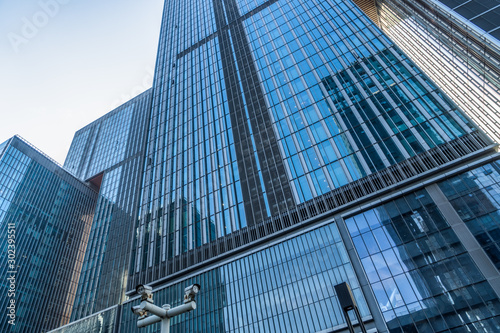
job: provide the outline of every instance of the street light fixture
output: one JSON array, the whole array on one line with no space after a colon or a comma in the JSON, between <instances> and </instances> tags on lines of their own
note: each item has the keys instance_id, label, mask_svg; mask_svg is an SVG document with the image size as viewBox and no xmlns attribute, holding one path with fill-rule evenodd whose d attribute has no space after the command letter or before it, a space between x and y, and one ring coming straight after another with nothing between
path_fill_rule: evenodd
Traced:
<instances>
[{"instance_id":1,"label":"street light fixture","mask_svg":"<svg viewBox=\"0 0 500 333\"><path fill-rule=\"evenodd\" d=\"M171 309L171 305L164 305L161 307L154 305L153 298L152 287L145 285L139 285L136 287L136 291L141 297L141 304L137 306L133 306L131 309L133 313L139 317L137 323L138 328L146 327L156 323L161 322L161 333L170 333L170 319L176 316L196 309L195 295L199 293L201 287L199 284L195 284L185 288L184 304Z\"/></svg>"},{"instance_id":2,"label":"street light fixture","mask_svg":"<svg viewBox=\"0 0 500 333\"><path fill-rule=\"evenodd\" d=\"M348 313L350 310L354 310L358 323L361 329L362 333L367 333L365 326L355 300L354 296L350 287L348 283L344 282L334 286L339 302L343 311L346 322L350 333L355 333L354 328L351 321Z\"/></svg>"}]
</instances>

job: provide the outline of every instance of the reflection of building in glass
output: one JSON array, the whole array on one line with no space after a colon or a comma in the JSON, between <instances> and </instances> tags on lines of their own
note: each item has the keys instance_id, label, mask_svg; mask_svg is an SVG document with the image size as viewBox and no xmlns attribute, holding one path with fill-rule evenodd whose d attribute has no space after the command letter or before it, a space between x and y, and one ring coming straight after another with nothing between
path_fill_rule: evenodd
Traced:
<instances>
[{"instance_id":1,"label":"reflection of building in glass","mask_svg":"<svg viewBox=\"0 0 500 333\"><path fill-rule=\"evenodd\" d=\"M59 333L75 333L90 332L109 333L116 332L119 326L121 305L116 305L112 307L99 312L86 318L82 320L73 321L71 324L52 331L50 332Z\"/></svg>"},{"instance_id":2,"label":"reflection of building in glass","mask_svg":"<svg viewBox=\"0 0 500 333\"><path fill-rule=\"evenodd\" d=\"M474 235L479 243L495 265L500 271L500 166L498 162L495 162L459 175L439 183L441 189L466 225Z\"/></svg>"},{"instance_id":3,"label":"reflection of building in glass","mask_svg":"<svg viewBox=\"0 0 500 333\"><path fill-rule=\"evenodd\" d=\"M83 261L83 256L89 235L97 193L17 136L0 145L0 235L2 271L0 273L0 305L3 311L0 332L44 332L69 322L75 291ZM14 327L7 322L13 317L7 317L7 307L11 305L11 300L15 300ZM15 286L13 294L11 285Z\"/></svg>"},{"instance_id":4,"label":"reflection of building in glass","mask_svg":"<svg viewBox=\"0 0 500 333\"><path fill-rule=\"evenodd\" d=\"M454 327L466 327L472 331L494 331L498 329L498 321L494 317L500 314L500 302L455 234L439 211L426 191L422 190L405 196L347 219L346 223L354 243L389 329L397 331L400 326L404 332L414 331L435 332Z\"/></svg>"},{"instance_id":5,"label":"reflection of building in glass","mask_svg":"<svg viewBox=\"0 0 500 333\"><path fill-rule=\"evenodd\" d=\"M126 278L128 270L130 248L140 176L143 165L143 153L145 138L145 127L148 121L151 104L151 91L147 91L80 130L76 133L65 163L65 167L81 178L87 181L99 191L98 198L81 276L79 281L71 319L76 320L120 303L124 297Z\"/></svg>"},{"instance_id":6,"label":"reflection of building in glass","mask_svg":"<svg viewBox=\"0 0 500 333\"><path fill-rule=\"evenodd\" d=\"M382 30L458 105L492 138L496 141L500 140L500 121L498 113L500 101L500 3L496 1L466 0L441 0L437 1L425 0L377 0L379 22ZM374 11L374 6L359 6L367 12Z\"/></svg>"},{"instance_id":7,"label":"reflection of building in glass","mask_svg":"<svg viewBox=\"0 0 500 333\"><path fill-rule=\"evenodd\" d=\"M133 251L134 270L130 272L128 290L137 283L155 281L285 227L289 221L272 220L271 216L287 215L298 205L336 189L339 203L345 198L347 202L434 168L487 145L460 111L444 97L443 93L351 3L301 2L286 3L270 1L262 3L228 1L225 5L209 2L168 4L160 43L158 73L164 73L156 83L153 100L164 101L153 106L150 136L139 220ZM196 222L179 197L183 198L201 214L201 246L194 241ZM208 232L207 221L215 221L217 237L222 245L215 247L208 245L217 240ZM152 237L150 232L166 219L170 224L162 236ZM163 255L163 248L174 249L173 257ZM175 211L171 205L168 212L163 209L168 203L176 203ZM191 13L202 13L208 16L191 17ZM424 159L415 156L433 153ZM260 224L262 231L251 233Z\"/></svg>"},{"instance_id":8,"label":"reflection of building in glass","mask_svg":"<svg viewBox=\"0 0 500 333\"><path fill-rule=\"evenodd\" d=\"M119 325L113 331L138 332L130 307L138 302L133 292L137 284L151 284L157 304L180 304L185 286L196 282L202 285L197 310L171 321L174 332L342 332L346 327L333 286L347 280L353 289L368 329L384 332L439 332L463 328L483 332L500 330L500 277L493 263L455 209L437 183L500 158L494 144L420 68L350 1L332 0L230 0L196 1L166 1L153 89L78 132L65 166L101 190L71 319L83 318L63 328L72 333L87 324L95 328L96 312L117 305Z\"/></svg>"},{"instance_id":9,"label":"reflection of building in glass","mask_svg":"<svg viewBox=\"0 0 500 333\"><path fill-rule=\"evenodd\" d=\"M154 293L155 303L164 304L176 300L172 306L179 305L182 301L184 287L193 283L202 284L202 289L197 298L197 309L191 313L181 316L172 323L172 332L204 332L210 329L215 332L253 331L258 332L300 332L319 331L338 326L345 328L344 320L337 298L331 285L345 281L351 285L363 317L369 319L370 315L366 302L335 223L331 223L325 226L291 237L287 241L276 242L233 260L211 267L204 273L191 275L180 283L166 283L167 287L161 288ZM137 318L131 311L123 311L122 332L136 332L135 325ZM124 309L128 309L137 299L124 303Z\"/></svg>"}]
</instances>

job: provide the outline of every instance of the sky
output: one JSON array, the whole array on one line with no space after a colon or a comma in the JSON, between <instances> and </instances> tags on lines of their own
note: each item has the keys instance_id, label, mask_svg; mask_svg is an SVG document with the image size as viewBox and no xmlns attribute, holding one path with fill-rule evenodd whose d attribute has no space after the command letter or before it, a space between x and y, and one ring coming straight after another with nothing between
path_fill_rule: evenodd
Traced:
<instances>
[{"instance_id":1,"label":"sky","mask_svg":"<svg viewBox=\"0 0 500 333\"><path fill-rule=\"evenodd\" d=\"M0 144L17 133L62 165L75 132L152 86L153 77L164 0L147 0L143 1L129 0L0 0Z\"/></svg>"}]
</instances>

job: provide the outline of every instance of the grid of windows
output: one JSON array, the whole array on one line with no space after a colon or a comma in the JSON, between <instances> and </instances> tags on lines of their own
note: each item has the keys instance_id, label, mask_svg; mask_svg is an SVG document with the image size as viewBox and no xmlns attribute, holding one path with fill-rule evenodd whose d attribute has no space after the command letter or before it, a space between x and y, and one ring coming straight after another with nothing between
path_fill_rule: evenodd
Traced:
<instances>
[{"instance_id":1,"label":"grid of windows","mask_svg":"<svg viewBox=\"0 0 500 333\"><path fill-rule=\"evenodd\" d=\"M261 5L267 2L267 0L236 0L236 2L238 6L240 14L243 15L247 13Z\"/></svg>"},{"instance_id":2,"label":"grid of windows","mask_svg":"<svg viewBox=\"0 0 500 333\"><path fill-rule=\"evenodd\" d=\"M171 114L166 125L170 130L168 140L173 146L171 150L165 147L169 155L162 163L163 167L159 179L161 185L158 196L166 195L166 200L171 210L169 223L170 227L168 238L180 239L180 252L184 252L205 242L210 241L246 226L245 216L243 212L243 199L232 127L222 71L221 59L216 55L221 53L218 39L213 39L178 60L176 68L180 73L176 88L179 98L170 103L177 103L177 112ZM166 255L169 259L175 255L175 251L173 247ZM213 222L217 224L215 234L210 226ZM207 216L203 221L195 219L202 216ZM188 239L188 232L193 236Z\"/></svg>"},{"instance_id":3,"label":"grid of windows","mask_svg":"<svg viewBox=\"0 0 500 333\"><path fill-rule=\"evenodd\" d=\"M143 163L145 132L151 106L151 89L121 106L77 132L71 145L65 164L67 168L84 180L90 178L92 184L98 188L99 193L81 274L71 316L73 321L120 303L124 298L125 281L123 277L128 274L128 265L130 261L130 244L134 222L133 218L138 198L137 189L140 183Z\"/></svg>"},{"instance_id":4,"label":"grid of windows","mask_svg":"<svg viewBox=\"0 0 500 333\"><path fill-rule=\"evenodd\" d=\"M433 81L492 138L496 141L500 140L500 119L498 115L498 108L500 104L500 45L497 40L489 41L487 35L481 36L468 27L466 23L458 19L453 11L444 13L435 2L423 1L402 1L385 0L378 2L381 27L395 42ZM470 5L480 9L482 1L468 1L466 6ZM440 1L448 5L452 1Z\"/></svg>"},{"instance_id":5,"label":"grid of windows","mask_svg":"<svg viewBox=\"0 0 500 333\"><path fill-rule=\"evenodd\" d=\"M112 333L117 331L117 316L119 313L119 304L110 309L100 312L81 321L74 322L62 327L49 332L51 333L80 333L87 332Z\"/></svg>"},{"instance_id":6,"label":"grid of windows","mask_svg":"<svg viewBox=\"0 0 500 333\"><path fill-rule=\"evenodd\" d=\"M150 111L151 95L151 90L149 90L114 110L80 130L76 133L65 161L64 167L81 179L86 180L95 176L128 158L129 158L141 152L143 148L144 127Z\"/></svg>"},{"instance_id":7,"label":"grid of windows","mask_svg":"<svg viewBox=\"0 0 500 333\"><path fill-rule=\"evenodd\" d=\"M77 173L83 159L85 158L86 154L85 150L88 138L91 133L91 128L87 128L78 131L75 135L67 155L64 167L69 171L73 173ZM85 178L84 176L80 178Z\"/></svg>"},{"instance_id":8,"label":"grid of windows","mask_svg":"<svg viewBox=\"0 0 500 333\"><path fill-rule=\"evenodd\" d=\"M136 282L153 281L166 275L173 260L189 251L289 210L296 205L392 166L430 149L467 135L475 130L465 117L403 53L350 1L263 1L223 0L217 1L185 1L167 2L165 6L153 95L152 119L149 128L137 228L133 248L130 287Z\"/></svg>"},{"instance_id":9,"label":"grid of windows","mask_svg":"<svg viewBox=\"0 0 500 333\"><path fill-rule=\"evenodd\" d=\"M154 291L155 304L169 304L173 307L181 304L185 286L198 282L202 287L197 299L197 309L191 313L172 318L170 332L318 332L346 324L333 286L342 282L349 282L364 319L370 314L338 230L336 224L332 223L256 252L165 288ZM134 332L137 319L128 309L135 300L124 304L121 327L123 333ZM159 329L152 326L151 331Z\"/></svg>"},{"instance_id":10,"label":"grid of windows","mask_svg":"<svg viewBox=\"0 0 500 333\"><path fill-rule=\"evenodd\" d=\"M10 140L8 140L0 144L0 157L3 153L4 151L4 149L8 144Z\"/></svg>"},{"instance_id":11,"label":"grid of windows","mask_svg":"<svg viewBox=\"0 0 500 333\"><path fill-rule=\"evenodd\" d=\"M460 217L465 223L494 264L500 271L500 162L495 162L472 170L439 183L439 186L457 212Z\"/></svg>"},{"instance_id":12,"label":"grid of windows","mask_svg":"<svg viewBox=\"0 0 500 333\"><path fill-rule=\"evenodd\" d=\"M1 281L6 281L12 274L7 272L16 271L15 280L16 290L14 298L16 302L16 311L15 332L35 332L46 331L68 322L89 234L97 194L71 175L40 154L34 148L15 136L9 142L0 158L0 247L0 259L5 265L0 274ZM15 225L16 244L15 255L16 267L7 270L7 238L9 225ZM7 295L8 283L2 282L0 286L0 293L5 296L0 300L0 306L5 310L10 299ZM7 332L12 328L5 319L0 324L0 331Z\"/></svg>"},{"instance_id":13,"label":"grid of windows","mask_svg":"<svg viewBox=\"0 0 500 333\"><path fill-rule=\"evenodd\" d=\"M426 191L422 190L345 219L350 235L384 317L390 332L441 332L445 331L492 332L500 330L500 301L463 246Z\"/></svg>"},{"instance_id":14,"label":"grid of windows","mask_svg":"<svg viewBox=\"0 0 500 333\"><path fill-rule=\"evenodd\" d=\"M126 147L130 131L127 130L130 126L134 109L134 105L130 105L114 113L103 121L96 123L93 131L92 144L93 148L90 152L83 149L87 143L90 133L90 129L84 128L82 134L77 137L74 141L75 148L71 147L69 151L76 151L68 156L68 169L78 170L82 173L71 159L72 156L78 156L77 160L81 157L85 157L86 170L83 171L81 178L85 179L97 174L119 162L124 158L126 151Z\"/></svg>"},{"instance_id":15,"label":"grid of windows","mask_svg":"<svg viewBox=\"0 0 500 333\"><path fill-rule=\"evenodd\" d=\"M139 181L141 158L136 158L105 172L100 189L88 245L86 253L72 315L72 321L84 317L118 303L123 299L127 271L130 258L130 243L133 226L133 208L136 204L137 197L136 192Z\"/></svg>"},{"instance_id":16,"label":"grid of windows","mask_svg":"<svg viewBox=\"0 0 500 333\"><path fill-rule=\"evenodd\" d=\"M81 130L76 134L67 157L65 165L83 179L92 178L91 183L99 188L99 195L96 206L88 244L71 316L73 321L110 307L123 301L126 284L126 277L130 260L130 251L135 212L138 198L138 189L141 179L145 141L145 129L147 125L151 104L151 89L114 110Z\"/></svg>"},{"instance_id":17,"label":"grid of windows","mask_svg":"<svg viewBox=\"0 0 500 333\"><path fill-rule=\"evenodd\" d=\"M500 1L496 0L483 1L479 0L438 0L440 2L448 7L486 32L488 32L493 36L500 40Z\"/></svg>"},{"instance_id":18,"label":"grid of windows","mask_svg":"<svg viewBox=\"0 0 500 333\"><path fill-rule=\"evenodd\" d=\"M73 307L72 319L77 319L89 315L110 305L109 302L113 305L120 300L121 292L120 288L113 288L106 284L112 282L115 286L121 284L120 280L105 281L100 271L105 267L102 266L109 262L109 259L105 260L106 253L113 244L108 241L109 233L110 223L114 215L118 214L124 227L130 229L130 222L125 219L123 214L119 214L117 207L117 193L120 183L120 176L123 168L119 167L105 174L99 193L99 197L96 205L93 223L80 279L81 283ZM119 271L124 268L119 266L119 258L114 258L111 264L113 269ZM126 230L122 230L121 237L126 238L127 233ZM105 290L107 297L103 299L101 289ZM127 251L126 246L121 251Z\"/></svg>"},{"instance_id":19,"label":"grid of windows","mask_svg":"<svg viewBox=\"0 0 500 333\"><path fill-rule=\"evenodd\" d=\"M462 135L469 130L464 119L426 77L372 25L360 16L360 12L352 5L340 3L336 6L320 3L294 1L286 5L272 6L259 12L246 21L247 32L254 52L282 148L288 164L289 178L294 179L299 201L302 202L392 165L416 154Z\"/></svg>"}]
</instances>

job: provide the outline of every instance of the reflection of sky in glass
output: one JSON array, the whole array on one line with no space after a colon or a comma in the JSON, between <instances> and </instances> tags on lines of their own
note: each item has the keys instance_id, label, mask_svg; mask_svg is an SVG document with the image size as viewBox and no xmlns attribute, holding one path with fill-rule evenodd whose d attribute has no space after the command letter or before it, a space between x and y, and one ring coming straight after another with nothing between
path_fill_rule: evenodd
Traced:
<instances>
[{"instance_id":1,"label":"reflection of sky in glass","mask_svg":"<svg viewBox=\"0 0 500 333\"><path fill-rule=\"evenodd\" d=\"M447 322L439 323L445 328L450 328L457 323L464 325L484 319L500 312L497 299L492 307L489 299L496 299L495 296L477 297L471 296L480 293L493 293L490 286L483 282L484 278L432 201L426 191L422 190L352 217L346 219L346 223L380 308L391 330L415 324L420 327L428 327L431 332L436 321L442 320L440 316L447 317ZM477 322L473 325L484 325Z\"/></svg>"},{"instance_id":2,"label":"reflection of sky in glass","mask_svg":"<svg viewBox=\"0 0 500 333\"><path fill-rule=\"evenodd\" d=\"M171 327L172 332L194 332L211 326L214 332L284 332L293 333L328 331L334 326L346 324L333 286L342 282L349 282L363 318L370 315L364 296L335 223L327 225L294 237L250 254L168 287L155 291L155 298L159 304L169 303L173 306L181 304L184 287L193 283L199 283L202 287L197 299L197 310L178 317ZM130 311L124 311L122 321L125 327L132 327L137 319Z\"/></svg>"},{"instance_id":3,"label":"reflection of sky in glass","mask_svg":"<svg viewBox=\"0 0 500 333\"><path fill-rule=\"evenodd\" d=\"M394 249L397 245L391 235L391 230L385 226L381 225L381 221L386 221L390 218L385 209L379 208L367 211L363 214L353 217L362 235L358 237L354 240L367 275L374 288L374 292L379 302L379 306L383 312L387 310L400 307L407 303L414 303L423 299L423 298L412 276L408 274L411 268L407 266L404 259L411 256L403 249ZM425 304L417 303L413 305L413 310L425 308ZM348 224L352 230L353 224ZM384 283L375 283L380 281Z\"/></svg>"},{"instance_id":4,"label":"reflection of sky in glass","mask_svg":"<svg viewBox=\"0 0 500 333\"><path fill-rule=\"evenodd\" d=\"M441 94L436 88L375 26L355 18L359 10L347 2L337 2L334 6L320 1L311 8L302 1L294 0L285 4L278 1L245 20L245 29L255 58L255 62L269 106L269 110L283 155L287 172L297 201L303 202L376 172L470 132L468 123ZM240 10L257 6L260 2L240 0ZM348 28L355 24L358 29Z\"/></svg>"},{"instance_id":5,"label":"reflection of sky in glass","mask_svg":"<svg viewBox=\"0 0 500 333\"><path fill-rule=\"evenodd\" d=\"M89 127L88 129L83 130L76 133L70 149L66 158L66 163L65 161L64 167L71 172L77 173L79 167L82 159L85 155L85 145L87 141L89 135L91 131Z\"/></svg>"},{"instance_id":6,"label":"reflection of sky in glass","mask_svg":"<svg viewBox=\"0 0 500 333\"><path fill-rule=\"evenodd\" d=\"M4 149L10 141L11 140L8 140L0 144L0 158L2 154Z\"/></svg>"},{"instance_id":7,"label":"reflection of sky in glass","mask_svg":"<svg viewBox=\"0 0 500 333\"><path fill-rule=\"evenodd\" d=\"M116 203L117 199L121 176L123 168L122 166L106 173L103 180L100 190L100 196L104 197L112 203Z\"/></svg>"},{"instance_id":8,"label":"reflection of sky in glass","mask_svg":"<svg viewBox=\"0 0 500 333\"><path fill-rule=\"evenodd\" d=\"M134 103L104 121L100 126L98 137L95 146L94 151L87 175L94 175L101 171L106 169L120 161L123 160L126 150L130 130L125 130L130 128L130 121L131 123L134 107Z\"/></svg>"},{"instance_id":9,"label":"reflection of sky in glass","mask_svg":"<svg viewBox=\"0 0 500 333\"><path fill-rule=\"evenodd\" d=\"M334 285L347 281L351 286L363 316L370 314L364 298L335 224L331 224L318 230L302 235L229 264L221 268L221 283L226 286L225 292L228 299L228 305L224 310L226 321L228 328L245 326L245 314L239 311L239 302L247 303L247 309L255 305L257 309L256 313L247 311L248 323L257 322L267 318L271 319L273 313L284 313L288 309L305 308L306 312L311 311L312 320L307 328L315 327L316 331L344 323L341 310L334 295ZM329 310L330 318L319 310L318 305ZM302 329L307 330L306 325Z\"/></svg>"},{"instance_id":10,"label":"reflection of sky in glass","mask_svg":"<svg viewBox=\"0 0 500 333\"><path fill-rule=\"evenodd\" d=\"M13 147L9 146L4 154L0 156L0 223L4 220L5 214L9 208L14 195L16 192L28 168L29 163L32 162L30 158L23 154ZM3 148L4 147L0 147L0 153Z\"/></svg>"},{"instance_id":11,"label":"reflection of sky in glass","mask_svg":"<svg viewBox=\"0 0 500 333\"><path fill-rule=\"evenodd\" d=\"M441 182L439 186L466 225L495 265L500 271L500 165L497 161L469 171Z\"/></svg>"}]
</instances>

